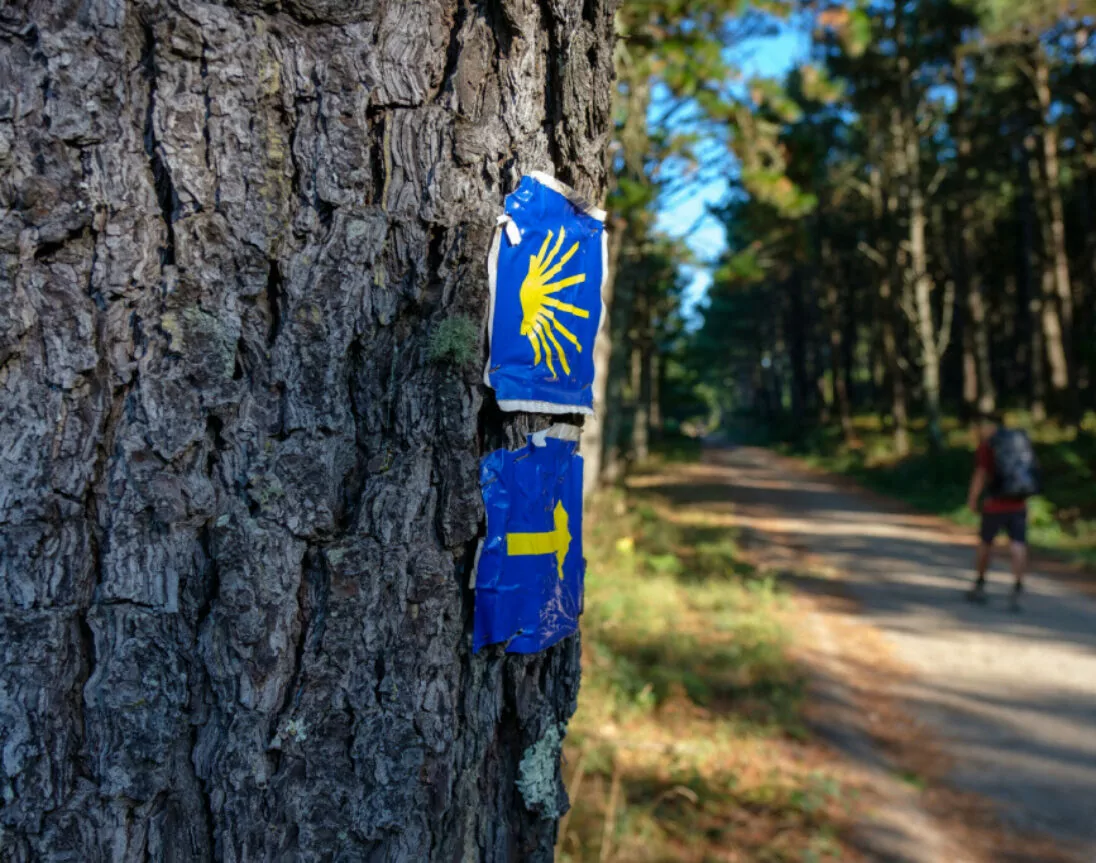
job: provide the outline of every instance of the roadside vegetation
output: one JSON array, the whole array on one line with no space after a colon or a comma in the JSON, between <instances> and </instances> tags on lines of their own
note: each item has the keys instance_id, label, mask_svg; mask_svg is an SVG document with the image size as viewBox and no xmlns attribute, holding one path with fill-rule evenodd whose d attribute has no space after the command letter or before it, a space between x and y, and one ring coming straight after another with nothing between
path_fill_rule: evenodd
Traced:
<instances>
[{"instance_id":1,"label":"roadside vegetation","mask_svg":"<svg viewBox=\"0 0 1096 863\"><path fill-rule=\"evenodd\" d=\"M804 718L806 676L793 659L795 608L774 575L751 566L733 530L701 506L671 506L657 493L658 473L641 477L648 490L604 491L588 507L586 553L589 560L583 628L583 686L565 744L565 774L574 807L561 824L559 861L698 861L814 861L855 859L844 844L856 795L843 783L827 751L812 739Z\"/></svg>"},{"instance_id":2,"label":"roadside vegetation","mask_svg":"<svg viewBox=\"0 0 1096 863\"><path fill-rule=\"evenodd\" d=\"M775 435L777 449L825 470L850 476L867 487L899 499L929 513L941 515L963 525L975 525L977 516L965 507L975 443L969 427L950 417L943 422L944 444L939 452L932 454L923 424L913 424L910 453L903 457L895 452L892 433L885 429L877 416L869 415L854 419L855 441L848 444L839 426L822 427L799 438L793 443L779 441L780 435ZM1029 430L1043 472L1043 494L1031 500L1029 536L1033 546L1059 553L1096 566L1096 436L1096 415L1090 414L1077 426L1048 422L1033 423L1027 413L1008 414L1009 424Z\"/></svg>"}]
</instances>

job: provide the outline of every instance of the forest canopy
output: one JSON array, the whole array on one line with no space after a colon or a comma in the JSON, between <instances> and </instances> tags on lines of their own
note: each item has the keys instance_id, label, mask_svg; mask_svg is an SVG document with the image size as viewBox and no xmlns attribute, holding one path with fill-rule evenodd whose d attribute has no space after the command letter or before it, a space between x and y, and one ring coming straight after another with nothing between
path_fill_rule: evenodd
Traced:
<instances>
[{"instance_id":1,"label":"forest canopy","mask_svg":"<svg viewBox=\"0 0 1096 863\"><path fill-rule=\"evenodd\" d=\"M630 3L623 6L614 205L618 220L614 367L610 387L621 416L608 444L610 456L643 458L651 435L743 411L798 434L834 422L848 441L855 441L854 416L876 414L900 454L909 451L911 426L924 427L930 445L941 445L943 418L1003 408L1074 424L1096 405L1096 230L1096 116L1092 4L990 0L926 0L899 3L703 4ZM685 243L655 230L655 214L676 196L696 194L715 176L731 189L714 213L724 228L727 249L713 267L713 284L690 322L683 307ZM736 46L787 28L810 32L810 49L780 78L745 78L736 68Z\"/></svg>"}]
</instances>

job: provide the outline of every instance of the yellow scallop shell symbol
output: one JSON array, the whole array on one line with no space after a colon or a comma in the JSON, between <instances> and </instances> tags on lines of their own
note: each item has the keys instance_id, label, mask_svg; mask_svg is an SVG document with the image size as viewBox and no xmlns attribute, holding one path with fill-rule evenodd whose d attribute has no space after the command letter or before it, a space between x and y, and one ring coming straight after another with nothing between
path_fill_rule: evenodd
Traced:
<instances>
[{"instance_id":1,"label":"yellow scallop shell symbol","mask_svg":"<svg viewBox=\"0 0 1096 863\"><path fill-rule=\"evenodd\" d=\"M573 345L576 352L581 353L582 347L577 337L556 318L556 312L564 312L583 319L589 318L589 311L557 299L553 295L567 287L585 282L587 274L581 273L552 281L580 248L577 241L556 261L565 239L565 231L561 226L554 246L548 251L555 233L549 231L538 253L531 257L528 272L520 287L520 300L523 316L519 332L528 338L534 353L534 365L545 363L552 375L556 375L554 359L558 359L564 373L569 375L571 370L565 352L556 336L561 335Z\"/></svg>"}]
</instances>

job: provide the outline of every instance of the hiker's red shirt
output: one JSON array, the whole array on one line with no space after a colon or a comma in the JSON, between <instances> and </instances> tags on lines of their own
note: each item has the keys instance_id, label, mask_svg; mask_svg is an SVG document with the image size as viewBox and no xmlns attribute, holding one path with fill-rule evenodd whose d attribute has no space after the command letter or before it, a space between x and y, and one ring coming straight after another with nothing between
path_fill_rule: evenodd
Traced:
<instances>
[{"instance_id":1,"label":"hiker's red shirt","mask_svg":"<svg viewBox=\"0 0 1096 863\"><path fill-rule=\"evenodd\" d=\"M982 513L987 514L998 514L1022 512L1026 511L1026 501L1022 499L986 496L982 506ZM987 488L991 484L995 471L993 451L988 442L983 441L979 446L976 452L976 465L987 472Z\"/></svg>"}]
</instances>

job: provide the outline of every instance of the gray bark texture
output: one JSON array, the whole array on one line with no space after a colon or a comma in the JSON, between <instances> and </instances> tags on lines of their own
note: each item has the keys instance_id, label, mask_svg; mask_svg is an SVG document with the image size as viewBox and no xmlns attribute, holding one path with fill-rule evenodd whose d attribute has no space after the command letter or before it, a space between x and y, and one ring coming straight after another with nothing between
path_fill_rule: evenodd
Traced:
<instances>
[{"instance_id":1,"label":"gray bark texture","mask_svg":"<svg viewBox=\"0 0 1096 863\"><path fill-rule=\"evenodd\" d=\"M559 734L574 709L580 664L577 637L537 656L471 655L469 570L482 517L477 458L546 420L500 414L480 382L485 341L452 336L482 330L488 300L486 257L496 214L524 171L548 170L596 201L604 189L612 71L612 0L241 0L219 4L174 0L17 0L0 8L0 861L550 861L558 816L567 805L559 774Z\"/></svg>"}]
</instances>

